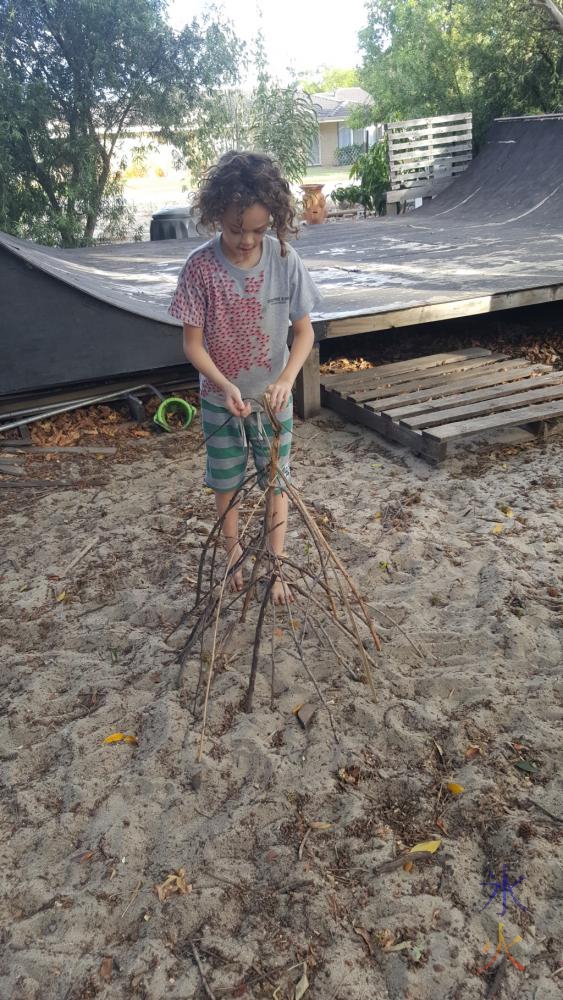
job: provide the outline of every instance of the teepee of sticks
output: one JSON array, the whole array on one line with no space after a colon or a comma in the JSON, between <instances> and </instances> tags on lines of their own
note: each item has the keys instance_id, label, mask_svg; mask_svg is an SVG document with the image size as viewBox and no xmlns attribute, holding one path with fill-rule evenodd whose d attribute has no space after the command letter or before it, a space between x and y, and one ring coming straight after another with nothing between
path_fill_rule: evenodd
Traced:
<instances>
[{"instance_id":1,"label":"teepee of sticks","mask_svg":"<svg viewBox=\"0 0 563 1000\"><path fill-rule=\"evenodd\" d=\"M351 655L358 654L372 699L377 700L372 671L375 664L374 654L381 651L380 640L364 599L310 511L279 465L279 454L281 426L265 395L261 402L274 430L272 443L263 433L263 442L270 450L267 485L253 504L249 499L259 476L256 472L248 476L232 498L229 508L240 505L239 526L240 557L224 566L218 556L225 514L216 520L204 544L199 564L194 605L188 615L189 633L179 655L178 687L182 686L187 665L200 644L199 673L194 705L194 715L203 694L202 726L198 759L202 757L210 694L217 659L236 623L246 621L253 596L257 599L258 609L247 688L243 706L246 712L252 712L255 683L265 641L266 619L270 628L271 696L272 708L274 700L276 615L276 608L269 598L276 579L282 582L291 638L299 660L329 716L334 736L338 739L330 709L304 655L303 644L305 636L314 637L320 649L330 649L340 663L348 669ZM291 555L276 556L268 541L273 525L274 493L276 486L288 494L289 512L298 517L310 541L306 547L312 555L304 564ZM228 586L236 571L247 569L247 579L241 590L233 590ZM349 652L339 650L331 634L337 632L345 641ZM211 653L203 656L203 639L211 632ZM296 606L304 615L298 624L293 616ZM288 587L294 598L293 604L287 600Z\"/></svg>"}]
</instances>

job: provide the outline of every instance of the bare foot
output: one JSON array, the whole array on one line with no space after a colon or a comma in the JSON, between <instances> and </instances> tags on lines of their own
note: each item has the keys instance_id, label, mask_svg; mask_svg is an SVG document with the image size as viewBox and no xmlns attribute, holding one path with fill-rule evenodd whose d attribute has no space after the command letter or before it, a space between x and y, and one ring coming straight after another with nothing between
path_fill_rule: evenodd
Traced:
<instances>
[{"instance_id":1,"label":"bare foot","mask_svg":"<svg viewBox=\"0 0 563 1000\"><path fill-rule=\"evenodd\" d=\"M244 578L242 568L238 568L231 576L229 583L230 590L239 592L244 589ZM240 545L237 541L228 552L228 564L229 568L238 562L242 554L242 550Z\"/></svg>"},{"instance_id":2,"label":"bare foot","mask_svg":"<svg viewBox=\"0 0 563 1000\"><path fill-rule=\"evenodd\" d=\"M288 603L290 604L294 602L294 598L289 586L280 579L276 578L271 591L271 599L273 604L284 606Z\"/></svg>"}]
</instances>

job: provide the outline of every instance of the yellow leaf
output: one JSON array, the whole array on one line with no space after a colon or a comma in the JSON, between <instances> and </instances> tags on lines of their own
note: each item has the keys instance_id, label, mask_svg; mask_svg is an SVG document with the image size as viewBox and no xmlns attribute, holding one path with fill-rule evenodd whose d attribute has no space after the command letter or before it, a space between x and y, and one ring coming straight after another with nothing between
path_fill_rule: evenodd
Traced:
<instances>
[{"instance_id":1,"label":"yellow leaf","mask_svg":"<svg viewBox=\"0 0 563 1000\"><path fill-rule=\"evenodd\" d=\"M322 831L329 830L333 828L333 824L329 822L316 821L309 823L310 829L316 831Z\"/></svg>"},{"instance_id":2,"label":"yellow leaf","mask_svg":"<svg viewBox=\"0 0 563 1000\"><path fill-rule=\"evenodd\" d=\"M513 510L510 506L506 505L500 505L499 508L504 515L508 518L513 518L514 514Z\"/></svg>"},{"instance_id":3,"label":"yellow leaf","mask_svg":"<svg viewBox=\"0 0 563 1000\"><path fill-rule=\"evenodd\" d=\"M450 793L454 795L458 795L464 792L464 786L454 782L447 782L447 788Z\"/></svg>"},{"instance_id":4,"label":"yellow leaf","mask_svg":"<svg viewBox=\"0 0 563 1000\"><path fill-rule=\"evenodd\" d=\"M56 598L56 602L61 602L65 600L66 596L66 591L62 591Z\"/></svg>"},{"instance_id":5,"label":"yellow leaf","mask_svg":"<svg viewBox=\"0 0 563 1000\"><path fill-rule=\"evenodd\" d=\"M120 742L124 742L128 744L138 746L138 740L135 735L131 735L125 734L121 732L116 732L104 738L103 743L107 744L111 744Z\"/></svg>"},{"instance_id":6,"label":"yellow leaf","mask_svg":"<svg viewBox=\"0 0 563 1000\"><path fill-rule=\"evenodd\" d=\"M381 519L382 516L381 511L377 511L374 516L376 520L377 519Z\"/></svg>"},{"instance_id":7,"label":"yellow leaf","mask_svg":"<svg viewBox=\"0 0 563 1000\"><path fill-rule=\"evenodd\" d=\"M498 523L493 527L492 532L493 533L498 535L498 534L502 533L504 527L502 524Z\"/></svg>"},{"instance_id":8,"label":"yellow leaf","mask_svg":"<svg viewBox=\"0 0 563 1000\"><path fill-rule=\"evenodd\" d=\"M409 853L426 852L433 853L437 851L441 844L441 839L433 840L419 843L410 849Z\"/></svg>"}]
</instances>

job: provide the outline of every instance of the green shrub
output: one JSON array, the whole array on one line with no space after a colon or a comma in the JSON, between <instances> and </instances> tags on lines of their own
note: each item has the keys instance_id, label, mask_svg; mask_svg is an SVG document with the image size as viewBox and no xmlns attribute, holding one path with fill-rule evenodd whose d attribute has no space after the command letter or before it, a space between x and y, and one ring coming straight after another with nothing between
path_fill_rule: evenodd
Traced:
<instances>
[{"instance_id":1,"label":"green shrub","mask_svg":"<svg viewBox=\"0 0 563 1000\"><path fill-rule=\"evenodd\" d=\"M352 166L349 177L359 179L362 196L359 200L364 207L379 214L383 214L386 202L385 196L390 184L390 178L388 156L388 145L386 139L371 147L368 152L361 155Z\"/></svg>"}]
</instances>

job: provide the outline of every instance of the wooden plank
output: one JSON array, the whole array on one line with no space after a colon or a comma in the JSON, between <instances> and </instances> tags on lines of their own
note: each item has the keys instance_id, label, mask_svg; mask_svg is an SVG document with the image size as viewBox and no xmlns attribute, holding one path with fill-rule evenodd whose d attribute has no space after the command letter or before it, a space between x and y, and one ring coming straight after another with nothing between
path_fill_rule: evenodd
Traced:
<instances>
[{"instance_id":1,"label":"wooden plank","mask_svg":"<svg viewBox=\"0 0 563 1000\"><path fill-rule=\"evenodd\" d=\"M473 361L461 362L450 365L444 365L422 373L411 372L396 376L386 382L379 382L369 383L364 387L351 391L337 390L338 394L343 395L357 402L372 402L376 408L383 408L377 406L378 401L390 396L396 396L399 392L411 393L420 388L426 388L430 386L440 387L459 373L476 369L480 370L501 360L503 356L493 355L489 358L480 358Z\"/></svg>"},{"instance_id":2,"label":"wooden plank","mask_svg":"<svg viewBox=\"0 0 563 1000\"><path fill-rule=\"evenodd\" d=\"M455 407L437 412L432 412L402 419L400 423L413 429L420 429L452 422L504 411L508 412L515 408L529 404L534 405L557 399L563 399L563 373L561 373L557 384L550 386L514 393L508 397L495 397Z\"/></svg>"},{"instance_id":3,"label":"wooden plank","mask_svg":"<svg viewBox=\"0 0 563 1000\"><path fill-rule=\"evenodd\" d=\"M327 321L326 328L326 338L345 336L390 329L464 316L477 315L546 302L563 301L563 282L521 290L455 299L398 309L386 310Z\"/></svg>"},{"instance_id":4,"label":"wooden plank","mask_svg":"<svg viewBox=\"0 0 563 1000\"><path fill-rule=\"evenodd\" d=\"M451 154L465 152L472 149L471 136L462 136L459 142L452 142L451 138L445 139L439 144L433 142L414 144L393 150L389 155L389 162L392 167L403 164L407 160L431 160L441 157L445 157Z\"/></svg>"},{"instance_id":5,"label":"wooden plank","mask_svg":"<svg viewBox=\"0 0 563 1000\"><path fill-rule=\"evenodd\" d=\"M320 360L318 344L315 344L300 372L297 379L294 391L295 412L303 419L307 419L319 413L321 405L320 400Z\"/></svg>"},{"instance_id":6,"label":"wooden plank","mask_svg":"<svg viewBox=\"0 0 563 1000\"><path fill-rule=\"evenodd\" d=\"M545 378L547 382L557 377L550 373L549 366L527 367L526 358L503 363L504 374L496 369L487 375L461 379L453 378L437 392L433 387L406 396L402 394L386 400L384 413L393 419L400 419L407 416L413 416L419 413L445 409L457 404L477 400L520 391L522 384L539 370L549 374L536 376L533 382L540 382Z\"/></svg>"},{"instance_id":7,"label":"wooden plank","mask_svg":"<svg viewBox=\"0 0 563 1000\"><path fill-rule=\"evenodd\" d=\"M420 371L452 362L470 360L481 357L487 357L491 356L491 350L479 347L456 351L445 352L427 356L421 356L399 362L376 366L372 368L349 372L340 372L333 374L324 374L321 379L325 388L329 389L339 385L351 385L357 383L361 385L366 376L377 376L384 380L393 375L411 371Z\"/></svg>"},{"instance_id":8,"label":"wooden plank","mask_svg":"<svg viewBox=\"0 0 563 1000\"><path fill-rule=\"evenodd\" d=\"M430 122L441 123L453 121L472 120L472 112L464 113L413 119L396 122L386 123L386 129L393 131L415 126L426 124Z\"/></svg>"},{"instance_id":9,"label":"wooden plank","mask_svg":"<svg viewBox=\"0 0 563 1000\"><path fill-rule=\"evenodd\" d=\"M435 184L443 180L451 180L465 169L470 163L469 159L467 165L459 169L456 167L446 174L442 173L429 177L428 173L406 174L399 174L394 177L391 183L396 186L391 189L398 192L401 188L405 190L404 198L410 198L430 196L434 196L440 191ZM427 186L427 192L416 190L411 193L410 189L423 187L425 182Z\"/></svg>"},{"instance_id":10,"label":"wooden plank","mask_svg":"<svg viewBox=\"0 0 563 1000\"><path fill-rule=\"evenodd\" d=\"M403 188L392 190L386 192L386 199L387 203L395 203L409 200L413 200L417 197L434 197L451 184L453 177L448 178L436 178L420 186L418 184L409 189Z\"/></svg>"},{"instance_id":11,"label":"wooden plank","mask_svg":"<svg viewBox=\"0 0 563 1000\"><path fill-rule=\"evenodd\" d=\"M14 441L14 450L17 451L22 446L26 447L25 454L58 453L62 455L67 454L75 455L76 454L115 454L118 449L114 446L103 446L98 447L92 446L31 446L31 441L22 442Z\"/></svg>"},{"instance_id":12,"label":"wooden plank","mask_svg":"<svg viewBox=\"0 0 563 1000\"><path fill-rule=\"evenodd\" d=\"M322 403L349 420L363 425L379 433L382 437L407 447L414 453L423 455L429 460L437 463L442 461L446 456L447 444L428 440L420 433L386 421L377 414L363 407L357 405L342 397L326 393L323 388L321 395Z\"/></svg>"},{"instance_id":13,"label":"wooden plank","mask_svg":"<svg viewBox=\"0 0 563 1000\"><path fill-rule=\"evenodd\" d=\"M443 443L453 439L472 435L487 430L506 426L522 424L552 419L563 416L563 399L536 406L528 406L518 409L451 423L436 427L431 430L423 430L422 435L430 440Z\"/></svg>"},{"instance_id":14,"label":"wooden plank","mask_svg":"<svg viewBox=\"0 0 563 1000\"><path fill-rule=\"evenodd\" d=\"M427 134L432 135L463 132L471 131L471 121L463 121L458 124L454 124L429 128L428 127ZM399 143L402 137L401 133L396 133L389 139L389 143L395 145ZM419 133L414 131L413 137L418 137ZM424 131L422 128L420 134L424 136Z\"/></svg>"},{"instance_id":15,"label":"wooden plank","mask_svg":"<svg viewBox=\"0 0 563 1000\"><path fill-rule=\"evenodd\" d=\"M395 185L400 178L412 179L420 181L426 177L430 180L438 179L453 175L453 171L463 172L473 159L470 153L438 159L420 159L399 164L391 167L391 180Z\"/></svg>"},{"instance_id":16,"label":"wooden plank","mask_svg":"<svg viewBox=\"0 0 563 1000\"><path fill-rule=\"evenodd\" d=\"M397 164L402 164L407 160L431 162L438 157L443 157L472 150L471 136L467 136L467 138L463 137L459 142L453 142L448 138L436 142L432 141L427 144L417 144L394 151L389 154L389 160L392 165Z\"/></svg>"}]
</instances>

